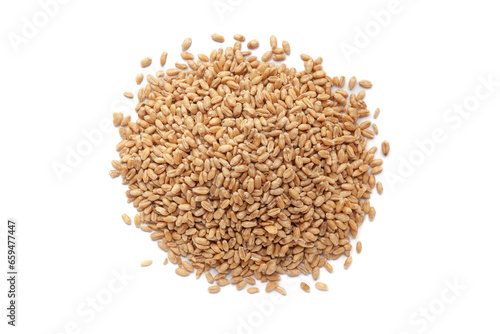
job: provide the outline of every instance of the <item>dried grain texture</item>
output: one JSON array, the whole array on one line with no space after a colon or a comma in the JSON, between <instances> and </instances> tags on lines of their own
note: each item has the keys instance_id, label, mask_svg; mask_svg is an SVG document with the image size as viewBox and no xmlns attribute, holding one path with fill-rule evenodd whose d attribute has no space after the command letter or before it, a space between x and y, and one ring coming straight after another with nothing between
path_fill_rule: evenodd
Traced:
<instances>
[{"instance_id":1,"label":"dried grain texture","mask_svg":"<svg viewBox=\"0 0 500 334\"><path fill-rule=\"evenodd\" d=\"M244 36L240 34L236 34L232 37L236 40L241 42L245 41L245 36Z\"/></svg>"},{"instance_id":2,"label":"dried grain texture","mask_svg":"<svg viewBox=\"0 0 500 334\"><path fill-rule=\"evenodd\" d=\"M327 284L321 282L317 282L316 281L315 286L318 290L325 291L329 290L328 289L328 288Z\"/></svg>"},{"instance_id":3,"label":"dried grain texture","mask_svg":"<svg viewBox=\"0 0 500 334\"><path fill-rule=\"evenodd\" d=\"M216 285L208 287L208 292L211 293L216 293L220 292L221 288L219 286Z\"/></svg>"},{"instance_id":4,"label":"dried grain texture","mask_svg":"<svg viewBox=\"0 0 500 334\"><path fill-rule=\"evenodd\" d=\"M388 141L383 141L381 145L381 148L382 152L384 155L388 155L390 150L390 145Z\"/></svg>"},{"instance_id":5,"label":"dried grain texture","mask_svg":"<svg viewBox=\"0 0 500 334\"><path fill-rule=\"evenodd\" d=\"M300 285L301 289L306 292L310 292L310 288L309 285L304 282L301 282Z\"/></svg>"},{"instance_id":6,"label":"dried grain texture","mask_svg":"<svg viewBox=\"0 0 500 334\"><path fill-rule=\"evenodd\" d=\"M168 256L168 261L178 266L175 273L184 276L194 272L197 278L204 273L210 284L226 285L232 282L242 289L258 280L285 294L284 288L276 286L282 275L297 276L310 273L317 279L321 267L332 273L332 267L327 261L351 256L352 243L367 215L372 220L376 213L369 200L376 185L375 175L382 172L382 160L374 158L377 148L368 145L375 134L372 123L365 118L371 114L364 99L365 91L355 94L344 89L346 77L330 76L322 67L323 59L301 54L305 68L297 69L273 62L271 50L262 60L237 45L233 47L218 48L194 61L194 56L185 50L182 55L188 64L147 75L147 80L139 90L135 117L113 114L113 124L118 127L120 139L116 146L119 157L112 162L111 176L120 176L126 191L127 199L140 213L134 223L149 235ZM284 42L282 48L274 47L278 61L288 53ZM250 48L259 46L257 41L249 41Z\"/></svg>"},{"instance_id":7,"label":"dried grain texture","mask_svg":"<svg viewBox=\"0 0 500 334\"><path fill-rule=\"evenodd\" d=\"M362 250L362 244L359 240L356 245L356 249L357 253L360 253Z\"/></svg>"},{"instance_id":8,"label":"dried grain texture","mask_svg":"<svg viewBox=\"0 0 500 334\"><path fill-rule=\"evenodd\" d=\"M190 38L185 38L182 43L181 46L182 50L185 51L190 47L192 43L192 39Z\"/></svg>"},{"instance_id":9,"label":"dried grain texture","mask_svg":"<svg viewBox=\"0 0 500 334\"><path fill-rule=\"evenodd\" d=\"M213 40L220 43L224 42L224 40L225 40L223 36L219 34L212 34L211 36Z\"/></svg>"},{"instance_id":10,"label":"dried grain texture","mask_svg":"<svg viewBox=\"0 0 500 334\"><path fill-rule=\"evenodd\" d=\"M146 260L142 262L141 263L141 267L145 267L151 265L153 261L151 260Z\"/></svg>"},{"instance_id":11,"label":"dried grain texture","mask_svg":"<svg viewBox=\"0 0 500 334\"><path fill-rule=\"evenodd\" d=\"M132 224L131 223L131 219L128 215L124 214L122 214L122 218L124 222L128 225Z\"/></svg>"},{"instance_id":12,"label":"dried grain texture","mask_svg":"<svg viewBox=\"0 0 500 334\"><path fill-rule=\"evenodd\" d=\"M258 293L260 291L259 288L255 287L251 287L247 289L247 292L251 294Z\"/></svg>"},{"instance_id":13,"label":"dried grain texture","mask_svg":"<svg viewBox=\"0 0 500 334\"><path fill-rule=\"evenodd\" d=\"M141 59L141 66L144 68L150 66L152 62L152 58L148 57Z\"/></svg>"}]
</instances>

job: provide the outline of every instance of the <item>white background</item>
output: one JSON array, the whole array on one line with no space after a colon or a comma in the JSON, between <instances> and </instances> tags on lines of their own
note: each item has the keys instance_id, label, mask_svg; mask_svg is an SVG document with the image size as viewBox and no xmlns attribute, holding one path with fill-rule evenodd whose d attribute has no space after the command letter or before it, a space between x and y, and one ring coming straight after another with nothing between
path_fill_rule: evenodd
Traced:
<instances>
[{"instance_id":1,"label":"white background","mask_svg":"<svg viewBox=\"0 0 500 334\"><path fill-rule=\"evenodd\" d=\"M39 1L2 1L0 8L1 36L1 153L0 235L2 278L6 270L5 224L8 217L18 219L19 274L18 327L6 326L7 285L3 277L0 285L1 333L271 333L327 332L350 333L491 333L500 331L498 319L500 299L498 193L498 136L500 92L498 7L491 0L461 1L401 0L385 26L378 24L373 15L392 8L389 0L363 1L253 1L247 0L151 1L70 1L59 5L47 22L15 48L9 39L22 35L22 27L43 11ZM166 254L143 232L122 222L121 213L135 214L133 206L126 204L125 187L108 176L119 138L117 129L102 133L100 122L111 119L113 111L134 111L121 94L125 91L138 92L134 80L141 58L151 56L158 70L160 52L169 51L167 67L180 60L180 44L185 37L193 37L192 53L207 53L219 45L209 39L213 32L224 34L228 46L236 32L261 42L257 56L268 50L270 34L289 41L293 50L286 63L301 69L300 52L323 57L327 74L372 80L374 86L365 97L370 109L380 108L378 145L385 138L391 142L391 152L384 165L385 194L372 196L378 214L374 222L366 221L357 237L364 245L362 254L354 254L351 269L343 270L343 260L333 262L334 274L322 272L319 279L329 285L330 291L303 293L294 285L303 280L314 286L310 277L283 281L289 295L274 302L271 294L250 295L229 285L217 295L207 294L207 280L175 276L173 265L162 266ZM89 153L59 180L53 168L54 162L64 164L69 153L87 140L84 132L99 131L103 139L92 146ZM428 145L425 155L416 143L429 140L438 128L446 140ZM129 278L124 285L114 281L114 273L124 271ZM87 303L96 297L106 304L94 312ZM357 48L357 53L348 58L340 47L347 44ZM371 29L368 41L355 40L360 31ZM139 262L153 258L153 266L141 269ZM486 87L481 80L496 81L496 86ZM450 283L461 286L454 292L448 289ZM454 106L467 111L461 117Z\"/></svg>"}]
</instances>

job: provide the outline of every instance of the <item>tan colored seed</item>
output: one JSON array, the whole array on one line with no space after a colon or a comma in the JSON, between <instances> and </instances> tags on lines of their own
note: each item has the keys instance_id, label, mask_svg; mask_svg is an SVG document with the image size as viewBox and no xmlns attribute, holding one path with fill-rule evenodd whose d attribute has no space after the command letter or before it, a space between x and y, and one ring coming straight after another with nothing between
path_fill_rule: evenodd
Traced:
<instances>
[{"instance_id":1,"label":"tan colored seed","mask_svg":"<svg viewBox=\"0 0 500 334\"><path fill-rule=\"evenodd\" d=\"M251 294L258 293L260 291L259 288L255 287L251 287L247 289L247 292Z\"/></svg>"},{"instance_id":2,"label":"tan colored seed","mask_svg":"<svg viewBox=\"0 0 500 334\"><path fill-rule=\"evenodd\" d=\"M283 295L286 295L287 294L285 289L283 288L284 287L278 286L274 289L278 292Z\"/></svg>"},{"instance_id":3,"label":"tan colored seed","mask_svg":"<svg viewBox=\"0 0 500 334\"><path fill-rule=\"evenodd\" d=\"M381 109L377 108L374 113L374 117L375 119L379 116L380 110Z\"/></svg>"},{"instance_id":4,"label":"tan colored seed","mask_svg":"<svg viewBox=\"0 0 500 334\"><path fill-rule=\"evenodd\" d=\"M141 263L141 267L145 267L151 265L153 261L151 260L146 260L142 262Z\"/></svg>"},{"instance_id":5,"label":"tan colored seed","mask_svg":"<svg viewBox=\"0 0 500 334\"><path fill-rule=\"evenodd\" d=\"M349 255L344 264L344 268L347 269L349 268L352 262L352 257L350 256Z\"/></svg>"},{"instance_id":6,"label":"tan colored seed","mask_svg":"<svg viewBox=\"0 0 500 334\"><path fill-rule=\"evenodd\" d=\"M327 291L328 290L328 286L324 283L320 282L316 282L315 285L315 287L319 290L323 291Z\"/></svg>"},{"instance_id":7,"label":"tan colored seed","mask_svg":"<svg viewBox=\"0 0 500 334\"><path fill-rule=\"evenodd\" d=\"M275 289L278 285L278 281L273 281L269 282L266 286L265 292L269 292Z\"/></svg>"},{"instance_id":8,"label":"tan colored seed","mask_svg":"<svg viewBox=\"0 0 500 334\"><path fill-rule=\"evenodd\" d=\"M164 66L166 62L168 54L167 52L164 52L161 54L160 61L161 66Z\"/></svg>"},{"instance_id":9,"label":"tan colored seed","mask_svg":"<svg viewBox=\"0 0 500 334\"><path fill-rule=\"evenodd\" d=\"M388 154L390 150L390 145L388 141L383 141L381 146L382 152L384 155L388 155Z\"/></svg>"},{"instance_id":10,"label":"tan colored seed","mask_svg":"<svg viewBox=\"0 0 500 334\"><path fill-rule=\"evenodd\" d=\"M376 183L376 188L378 193L381 194L383 193L383 186L381 182L380 181Z\"/></svg>"},{"instance_id":11,"label":"tan colored seed","mask_svg":"<svg viewBox=\"0 0 500 334\"><path fill-rule=\"evenodd\" d=\"M288 41L284 40L282 43L282 47L284 51L287 55L290 55L291 51L290 45Z\"/></svg>"},{"instance_id":12,"label":"tan colored seed","mask_svg":"<svg viewBox=\"0 0 500 334\"><path fill-rule=\"evenodd\" d=\"M360 253L362 249L362 244L359 240L356 245L356 249L357 253Z\"/></svg>"},{"instance_id":13,"label":"tan colored seed","mask_svg":"<svg viewBox=\"0 0 500 334\"><path fill-rule=\"evenodd\" d=\"M324 265L326 270L331 273L333 272L333 267L327 262L326 261L325 265Z\"/></svg>"},{"instance_id":14,"label":"tan colored seed","mask_svg":"<svg viewBox=\"0 0 500 334\"><path fill-rule=\"evenodd\" d=\"M357 79L356 78L355 76L354 76L350 78L348 85L349 89L351 89L352 90L356 84Z\"/></svg>"},{"instance_id":15,"label":"tan colored seed","mask_svg":"<svg viewBox=\"0 0 500 334\"><path fill-rule=\"evenodd\" d=\"M212 284L214 283L214 279L212 274L211 273L207 271L206 273L205 271L205 275L207 280L210 284Z\"/></svg>"},{"instance_id":16,"label":"tan colored seed","mask_svg":"<svg viewBox=\"0 0 500 334\"><path fill-rule=\"evenodd\" d=\"M181 45L182 50L185 51L190 47L192 43L192 39L190 38L185 38Z\"/></svg>"},{"instance_id":17,"label":"tan colored seed","mask_svg":"<svg viewBox=\"0 0 500 334\"><path fill-rule=\"evenodd\" d=\"M261 58L262 61L265 62L269 61L272 57L273 55L272 51L268 51L264 53Z\"/></svg>"},{"instance_id":18,"label":"tan colored seed","mask_svg":"<svg viewBox=\"0 0 500 334\"><path fill-rule=\"evenodd\" d=\"M121 113L113 113L113 124L116 126L120 125L124 118L123 114Z\"/></svg>"},{"instance_id":19,"label":"tan colored seed","mask_svg":"<svg viewBox=\"0 0 500 334\"><path fill-rule=\"evenodd\" d=\"M166 257L163 263L164 265L168 264L169 260L168 261L168 257Z\"/></svg>"},{"instance_id":20,"label":"tan colored seed","mask_svg":"<svg viewBox=\"0 0 500 334\"><path fill-rule=\"evenodd\" d=\"M274 54L273 56L273 60L276 61L281 61L285 60L286 57L285 54Z\"/></svg>"},{"instance_id":21,"label":"tan colored seed","mask_svg":"<svg viewBox=\"0 0 500 334\"><path fill-rule=\"evenodd\" d=\"M312 271L312 276L314 280L317 280L319 277L320 272L319 267L314 267Z\"/></svg>"},{"instance_id":22,"label":"tan colored seed","mask_svg":"<svg viewBox=\"0 0 500 334\"><path fill-rule=\"evenodd\" d=\"M137 227L139 227L141 223L141 217L139 215L135 215L134 218L134 225Z\"/></svg>"},{"instance_id":23,"label":"tan colored seed","mask_svg":"<svg viewBox=\"0 0 500 334\"><path fill-rule=\"evenodd\" d=\"M360 86L364 88L370 88L372 87L372 83L370 81L366 80L360 80L359 83Z\"/></svg>"},{"instance_id":24,"label":"tan colored seed","mask_svg":"<svg viewBox=\"0 0 500 334\"><path fill-rule=\"evenodd\" d=\"M123 95L128 98L133 98L134 96L134 94L130 92L124 92Z\"/></svg>"},{"instance_id":25,"label":"tan colored seed","mask_svg":"<svg viewBox=\"0 0 500 334\"><path fill-rule=\"evenodd\" d=\"M148 57L147 57L141 60L141 66L144 68L150 66L152 62L152 58Z\"/></svg>"},{"instance_id":26,"label":"tan colored seed","mask_svg":"<svg viewBox=\"0 0 500 334\"><path fill-rule=\"evenodd\" d=\"M182 51L184 52L181 52L181 57L186 60L190 60L194 59L194 55L186 51Z\"/></svg>"},{"instance_id":27,"label":"tan colored seed","mask_svg":"<svg viewBox=\"0 0 500 334\"><path fill-rule=\"evenodd\" d=\"M303 291L308 292L310 292L310 289L309 284L308 286L305 282L301 282L300 284L300 288L301 287Z\"/></svg>"},{"instance_id":28,"label":"tan colored seed","mask_svg":"<svg viewBox=\"0 0 500 334\"><path fill-rule=\"evenodd\" d=\"M138 74L135 79L136 83L137 84L139 84L137 85L141 84L144 78L144 75L141 73L142 74Z\"/></svg>"},{"instance_id":29,"label":"tan colored seed","mask_svg":"<svg viewBox=\"0 0 500 334\"><path fill-rule=\"evenodd\" d=\"M132 224L131 223L131 219L128 215L124 214L122 214L122 218L124 222L128 225Z\"/></svg>"},{"instance_id":30,"label":"tan colored seed","mask_svg":"<svg viewBox=\"0 0 500 334\"><path fill-rule=\"evenodd\" d=\"M232 37L236 40L241 42L245 41L245 37L243 35L239 34L236 34Z\"/></svg>"},{"instance_id":31,"label":"tan colored seed","mask_svg":"<svg viewBox=\"0 0 500 334\"><path fill-rule=\"evenodd\" d=\"M258 40L254 39L255 40L252 40L247 43L247 47L250 49L254 49L258 47L259 45L259 44Z\"/></svg>"},{"instance_id":32,"label":"tan colored seed","mask_svg":"<svg viewBox=\"0 0 500 334\"><path fill-rule=\"evenodd\" d=\"M191 273L186 269L181 267L177 268L176 268L175 272L177 272L175 273L181 276L187 276Z\"/></svg>"},{"instance_id":33,"label":"tan colored seed","mask_svg":"<svg viewBox=\"0 0 500 334\"><path fill-rule=\"evenodd\" d=\"M221 288L219 286L215 285L208 287L208 292L211 293L216 293L220 292Z\"/></svg>"},{"instance_id":34,"label":"tan colored seed","mask_svg":"<svg viewBox=\"0 0 500 334\"><path fill-rule=\"evenodd\" d=\"M373 207L371 207L369 211L369 219L372 220L373 220L376 214L375 208Z\"/></svg>"},{"instance_id":35,"label":"tan colored seed","mask_svg":"<svg viewBox=\"0 0 500 334\"><path fill-rule=\"evenodd\" d=\"M212 34L211 36L213 40L220 43L224 42L224 40L225 40L223 36L219 34Z\"/></svg>"},{"instance_id":36,"label":"tan colored seed","mask_svg":"<svg viewBox=\"0 0 500 334\"><path fill-rule=\"evenodd\" d=\"M277 46L277 39L275 35L271 35L270 40L270 44L272 49L275 49Z\"/></svg>"}]
</instances>

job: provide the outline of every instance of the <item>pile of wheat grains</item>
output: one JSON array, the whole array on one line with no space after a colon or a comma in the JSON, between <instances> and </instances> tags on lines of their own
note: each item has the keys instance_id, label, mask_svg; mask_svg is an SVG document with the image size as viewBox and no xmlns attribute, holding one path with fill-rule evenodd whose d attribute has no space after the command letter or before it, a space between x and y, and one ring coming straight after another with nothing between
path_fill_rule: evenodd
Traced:
<instances>
[{"instance_id":1,"label":"pile of wheat grains","mask_svg":"<svg viewBox=\"0 0 500 334\"><path fill-rule=\"evenodd\" d=\"M304 71L268 61L283 61L290 52L290 44L284 40L279 48L275 36L270 39L271 49L259 58L241 49L245 36L235 35L235 46L211 51L209 56L200 53L197 57L187 51L193 41L189 38L183 41L181 57L187 62L176 63L175 67L146 76L147 83L138 90L137 121L118 112L112 116L122 139L116 147L121 159L112 161L111 177L121 176L123 184L129 186L126 195L140 214L134 217L134 224L149 234L168 255L164 263L172 262L178 266L175 273L184 276L194 273L198 277L205 275L211 286L208 291L216 294L222 286L232 283L240 290L255 283L255 279L268 283L265 291L287 292L278 283L282 274L293 276L311 273L316 280L322 267L331 273L332 267L327 261L345 256L345 269L351 264L351 238L355 238L367 213L372 220L376 213L369 200L376 183L375 175L382 171L382 159L375 159L376 147L367 148L367 141L378 133L378 128L370 120L361 121L371 115L364 101L365 91L350 93L344 89L345 77L329 77L323 69L321 57L314 59L303 53ZM356 87L371 88L371 82L353 77L348 82L349 91ZM256 39L246 44L250 50L260 45ZM151 57L141 60L141 67L152 65ZM224 36L213 34L212 40L223 43ZM160 58L161 67L166 64L167 55L165 51ZM137 85L143 83L144 74L136 76ZM327 290L326 284L318 282L317 289ZM132 225L132 219L124 215L124 221ZM390 146L384 143L383 152L387 154ZM248 288L249 293L259 292L258 288ZM304 283L303 290L309 292L309 286ZM132 98L134 94L127 92L125 96Z\"/></svg>"}]
</instances>

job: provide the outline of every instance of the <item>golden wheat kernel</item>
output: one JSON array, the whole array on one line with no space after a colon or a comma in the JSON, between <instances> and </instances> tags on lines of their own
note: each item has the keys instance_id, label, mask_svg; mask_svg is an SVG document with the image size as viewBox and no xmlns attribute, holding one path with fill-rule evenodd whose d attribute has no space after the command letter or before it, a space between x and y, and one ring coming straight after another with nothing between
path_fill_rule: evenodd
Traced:
<instances>
[{"instance_id":1,"label":"golden wheat kernel","mask_svg":"<svg viewBox=\"0 0 500 334\"><path fill-rule=\"evenodd\" d=\"M251 294L258 293L260 291L259 288L255 287L251 287L247 289L247 292Z\"/></svg>"},{"instance_id":2,"label":"golden wheat kernel","mask_svg":"<svg viewBox=\"0 0 500 334\"><path fill-rule=\"evenodd\" d=\"M122 218L124 222L128 225L132 224L131 223L131 219L128 215L124 214L122 214Z\"/></svg>"},{"instance_id":3,"label":"golden wheat kernel","mask_svg":"<svg viewBox=\"0 0 500 334\"><path fill-rule=\"evenodd\" d=\"M225 40L223 36L219 34L212 34L211 36L213 40L220 43L224 42L224 40Z\"/></svg>"},{"instance_id":4,"label":"golden wheat kernel","mask_svg":"<svg viewBox=\"0 0 500 334\"><path fill-rule=\"evenodd\" d=\"M150 265L152 264L152 260L146 260L142 262L141 263L141 267L145 267Z\"/></svg>"},{"instance_id":5,"label":"golden wheat kernel","mask_svg":"<svg viewBox=\"0 0 500 334\"><path fill-rule=\"evenodd\" d=\"M254 49L258 47L259 45L259 44L258 40L254 39L247 43L247 47L250 49Z\"/></svg>"},{"instance_id":6,"label":"golden wheat kernel","mask_svg":"<svg viewBox=\"0 0 500 334\"><path fill-rule=\"evenodd\" d=\"M150 66L152 62L152 58L148 57L141 59L141 66L144 68Z\"/></svg>"},{"instance_id":7,"label":"golden wheat kernel","mask_svg":"<svg viewBox=\"0 0 500 334\"><path fill-rule=\"evenodd\" d=\"M310 292L310 289L309 284L308 286L305 282L301 282L300 284L300 288L301 287L303 291L308 292Z\"/></svg>"},{"instance_id":8,"label":"golden wheat kernel","mask_svg":"<svg viewBox=\"0 0 500 334\"><path fill-rule=\"evenodd\" d=\"M220 292L221 288L219 286L215 285L214 286L210 286L208 289L208 292L211 293L216 293Z\"/></svg>"},{"instance_id":9,"label":"golden wheat kernel","mask_svg":"<svg viewBox=\"0 0 500 334\"><path fill-rule=\"evenodd\" d=\"M282 47L285 53L288 55L292 52L291 51L290 45L288 41L284 40L282 43Z\"/></svg>"},{"instance_id":10,"label":"golden wheat kernel","mask_svg":"<svg viewBox=\"0 0 500 334\"><path fill-rule=\"evenodd\" d=\"M372 87L372 83L370 81L366 80L360 80L359 83L360 86L364 88L370 88Z\"/></svg>"},{"instance_id":11,"label":"golden wheat kernel","mask_svg":"<svg viewBox=\"0 0 500 334\"><path fill-rule=\"evenodd\" d=\"M185 38L181 45L182 50L185 51L190 47L192 43L192 39L190 38Z\"/></svg>"},{"instance_id":12,"label":"golden wheat kernel","mask_svg":"<svg viewBox=\"0 0 500 334\"><path fill-rule=\"evenodd\" d=\"M317 289L322 291L326 291L328 290L328 286L324 283L320 282L316 282L315 285Z\"/></svg>"},{"instance_id":13,"label":"golden wheat kernel","mask_svg":"<svg viewBox=\"0 0 500 334\"><path fill-rule=\"evenodd\" d=\"M163 52L160 57L160 62L161 66L164 66L166 62L168 54L167 52Z\"/></svg>"},{"instance_id":14,"label":"golden wheat kernel","mask_svg":"<svg viewBox=\"0 0 500 334\"><path fill-rule=\"evenodd\" d=\"M240 34L236 34L232 37L236 40L241 42L245 41L245 36L244 36Z\"/></svg>"}]
</instances>

